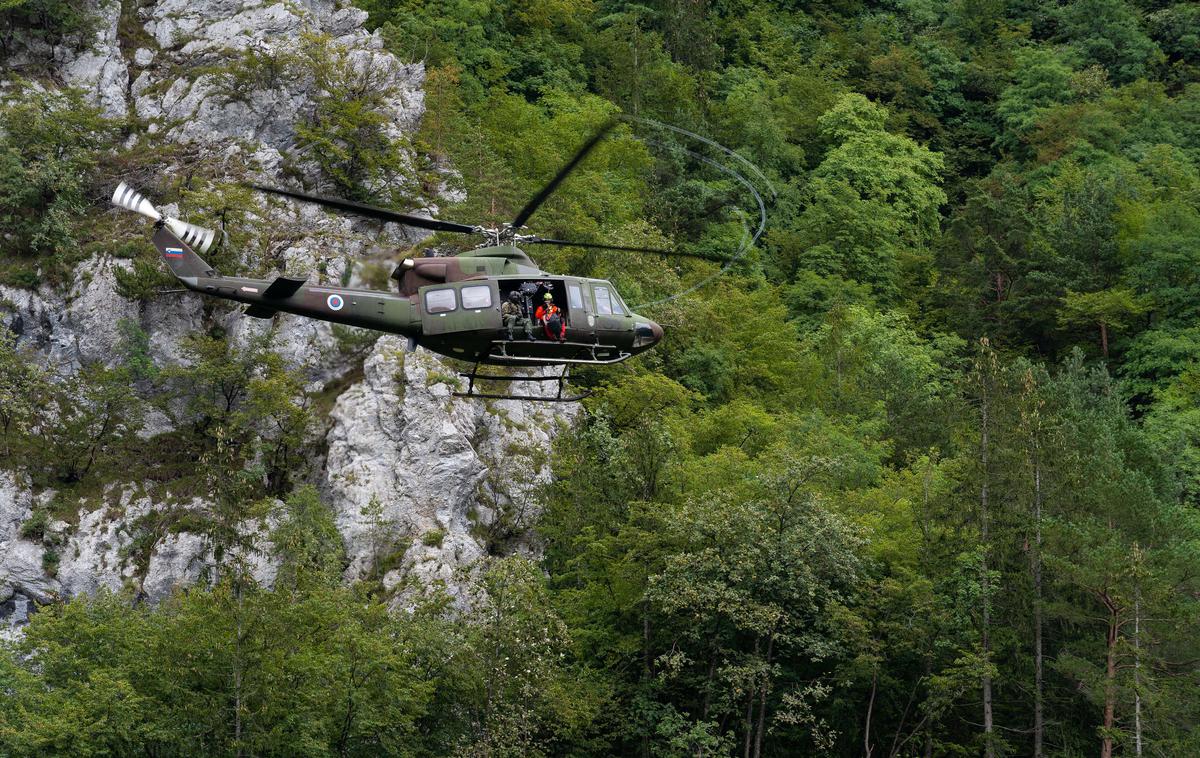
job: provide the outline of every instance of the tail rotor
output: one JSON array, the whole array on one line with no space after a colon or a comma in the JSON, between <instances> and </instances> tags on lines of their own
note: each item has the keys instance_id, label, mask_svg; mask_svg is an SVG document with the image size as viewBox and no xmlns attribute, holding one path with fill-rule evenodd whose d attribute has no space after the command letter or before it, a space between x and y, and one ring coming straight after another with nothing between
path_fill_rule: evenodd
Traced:
<instances>
[{"instance_id":1,"label":"tail rotor","mask_svg":"<svg viewBox=\"0 0 1200 758\"><path fill-rule=\"evenodd\" d=\"M164 217L158 209L138 192L121 181L113 194L112 203L118 207L137 213L148 218L156 223L160 223L199 254L205 254L216 239L215 231L170 217Z\"/></svg>"}]
</instances>

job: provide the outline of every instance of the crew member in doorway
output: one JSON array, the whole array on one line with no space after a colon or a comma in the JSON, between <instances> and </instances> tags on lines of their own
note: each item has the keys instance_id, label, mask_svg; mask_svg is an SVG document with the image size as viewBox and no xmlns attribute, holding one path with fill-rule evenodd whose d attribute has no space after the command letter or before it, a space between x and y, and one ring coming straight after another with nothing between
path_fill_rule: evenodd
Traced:
<instances>
[{"instance_id":1,"label":"crew member in doorway","mask_svg":"<svg viewBox=\"0 0 1200 758\"><path fill-rule=\"evenodd\" d=\"M521 302L521 296L518 291L514 291L509 294L508 300L502 303L501 310L504 326L507 331L507 339L511 342L514 338L514 327L519 327L523 328L527 340L534 341L534 336L531 321L527 316Z\"/></svg>"},{"instance_id":2,"label":"crew member in doorway","mask_svg":"<svg viewBox=\"0 0 1200 758\"><path fill-rule=\"evenodd\" d=\"M561 342L565 341L566 329L566 324L560 308L554 304L552 294L548 292L544 296L544 303L537 308L535 316L543 325L546 334L549 339L556 339Z\"/></svg>"}]
</instances>

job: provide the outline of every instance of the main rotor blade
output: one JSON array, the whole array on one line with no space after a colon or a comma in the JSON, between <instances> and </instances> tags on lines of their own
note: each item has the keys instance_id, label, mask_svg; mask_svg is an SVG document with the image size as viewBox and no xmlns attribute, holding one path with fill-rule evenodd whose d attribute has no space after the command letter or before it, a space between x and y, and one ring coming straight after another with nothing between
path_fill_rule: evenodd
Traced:
<instances>
[{"instance_id":1,"label":"main rotor blade","mask_svg":"<svg viewBox=\"0 0 1200 758\"><path fill-rule=\"evenodd\" d=\"M524 224L555 190L558 186L592 150L617 124L617 120L612 120L603 125L592 137L541 191L525 205L515 218L511 225L514 230L519 230Z\"/></svg>"},{"instance_id":2,"label":"main rotor blade","mask_svg":"<svg viewBox=\"0 0 1200 758\"><path fill-rule=\"evenodd\" d=\"M597 243L581 242L542 238L534 238L530 239L523 239L517 244L542 244L613 250L619 251L640 252L669 256L688 257L717 262L722 262L729 259L686 252L642 247L613 245Z\"/></svg>"},{"instance_id":3,"label":"main rotor blade","mask_svg":"<svg viewBox=\"0 0 1200 758\"><path fill-rule=\"evenodd\" d=\"M388 209L341 199L306 194L300 192L250 183L249 186L260 191L280 195L345 211L380 220L401 223L411 226L438 231L474 233L478 230L473 226L449 221L443 221L400 212Z\"/></svg>"}]
</instances>

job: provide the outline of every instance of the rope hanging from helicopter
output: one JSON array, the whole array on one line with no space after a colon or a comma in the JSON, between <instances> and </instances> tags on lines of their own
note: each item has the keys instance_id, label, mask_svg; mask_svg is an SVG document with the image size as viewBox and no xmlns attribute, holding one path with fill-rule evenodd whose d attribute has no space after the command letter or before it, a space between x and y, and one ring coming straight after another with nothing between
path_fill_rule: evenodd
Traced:
<instances>
[{"instance_id":1,"label":"rope hanging from helicopter","mask_svg":"<svg viewBox=\"0 0 1200 758\"><path fill-rule=\"evenodd\" d=\"M766 204L760 192L745 175L708 157L682 146L648 138L641 138L644 142L677 152L684 153L731 177L747 189L756 203L759 215L757 228L751 233L746 211L737 208L743 227L743 237L735 253L725 260L721 268L688 287L669 296L630 306L634 310L662 305L684 297L703 288L722 276L754 246L765 230L767 217ZM748 167L766 186L773 202L777 193L767 177L749 160L732 150L710 139L676 126L633 115L620 115L619 120L639 123L668 130L699 141L720 151Z\"/></svg>"}]
</instances>

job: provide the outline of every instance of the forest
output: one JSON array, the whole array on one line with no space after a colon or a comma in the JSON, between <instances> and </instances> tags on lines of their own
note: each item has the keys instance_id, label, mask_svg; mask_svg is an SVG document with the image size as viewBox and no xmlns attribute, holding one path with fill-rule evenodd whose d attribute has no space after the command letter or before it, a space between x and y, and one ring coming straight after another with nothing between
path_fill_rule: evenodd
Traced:
<instances>
[{"instance_id":1,"label":"forest","mask_svg":"<svg viewBox=\"0 0 1200 758\"><path fill-rule=\"evenodd\" d=\"M827 0L800 4L762 0L355 0L396 58L426 65L421 127L403 142L383 128L373 87L352 88L315 36L289 58L246 51L229 90L306 68L335 91L297 131L298 147L317 157L330 194L408 209L461 189L441 210L447 219L508 220L600 124L621 113L687 128L727 146L759 168L773 190L765 235L717 282L648 312L667 332L657 349L624 365L574 374L593 394L545 453L554 476L537 487L536 516L504 512L484 537L489 553L467 609L432 586L398 609L377 575L346 584L343 546L310 471L311 430L324 402L262 341L243 348L212 332L187 337L185 365L157 366L136 323L124 325L119 362L60 377L9 339L0 340L0 469L23 470L35 486L85 496L116 480L169 482L176 496L210 498L212 508L183 516L229 558L212 577L155 605L109 591L44 606L0 653L0 755L827 756L1186 756L1200 753L1200 196L1200 5L1166 0ZM169 282L135 224L105 208L116 180L133 175L201 220L234 210L217 196L251 198L235 172L153 177L153 160L192 160L129 147L134 124L103 114L76 92L21 85L0 95L0 284L30 289L62 282L78 262L101 250L133 262L120 279L123 297L144 300ZM741 239L747 198L738 182L625 124L587 160L537 216L539 234L729 255ZM716 270L717 263L567 249L537 253L544 269L611 279L630 304L663 298ZM0 1L0 31L66 35L89 23L90 6L77 0ZM275 501L286 504L269 540L282 565L273 586L257 585L239 559L237 521ZM22 524L22 535L51 541L56 504ZM139 434L151 409L178 421L166 440ZM262 271L272 262L217 256L223 270ZM247 212L236 240L247 246L268 232ZM349 353L371 336L343 334Z\"/></svg>"}]
</instances>

